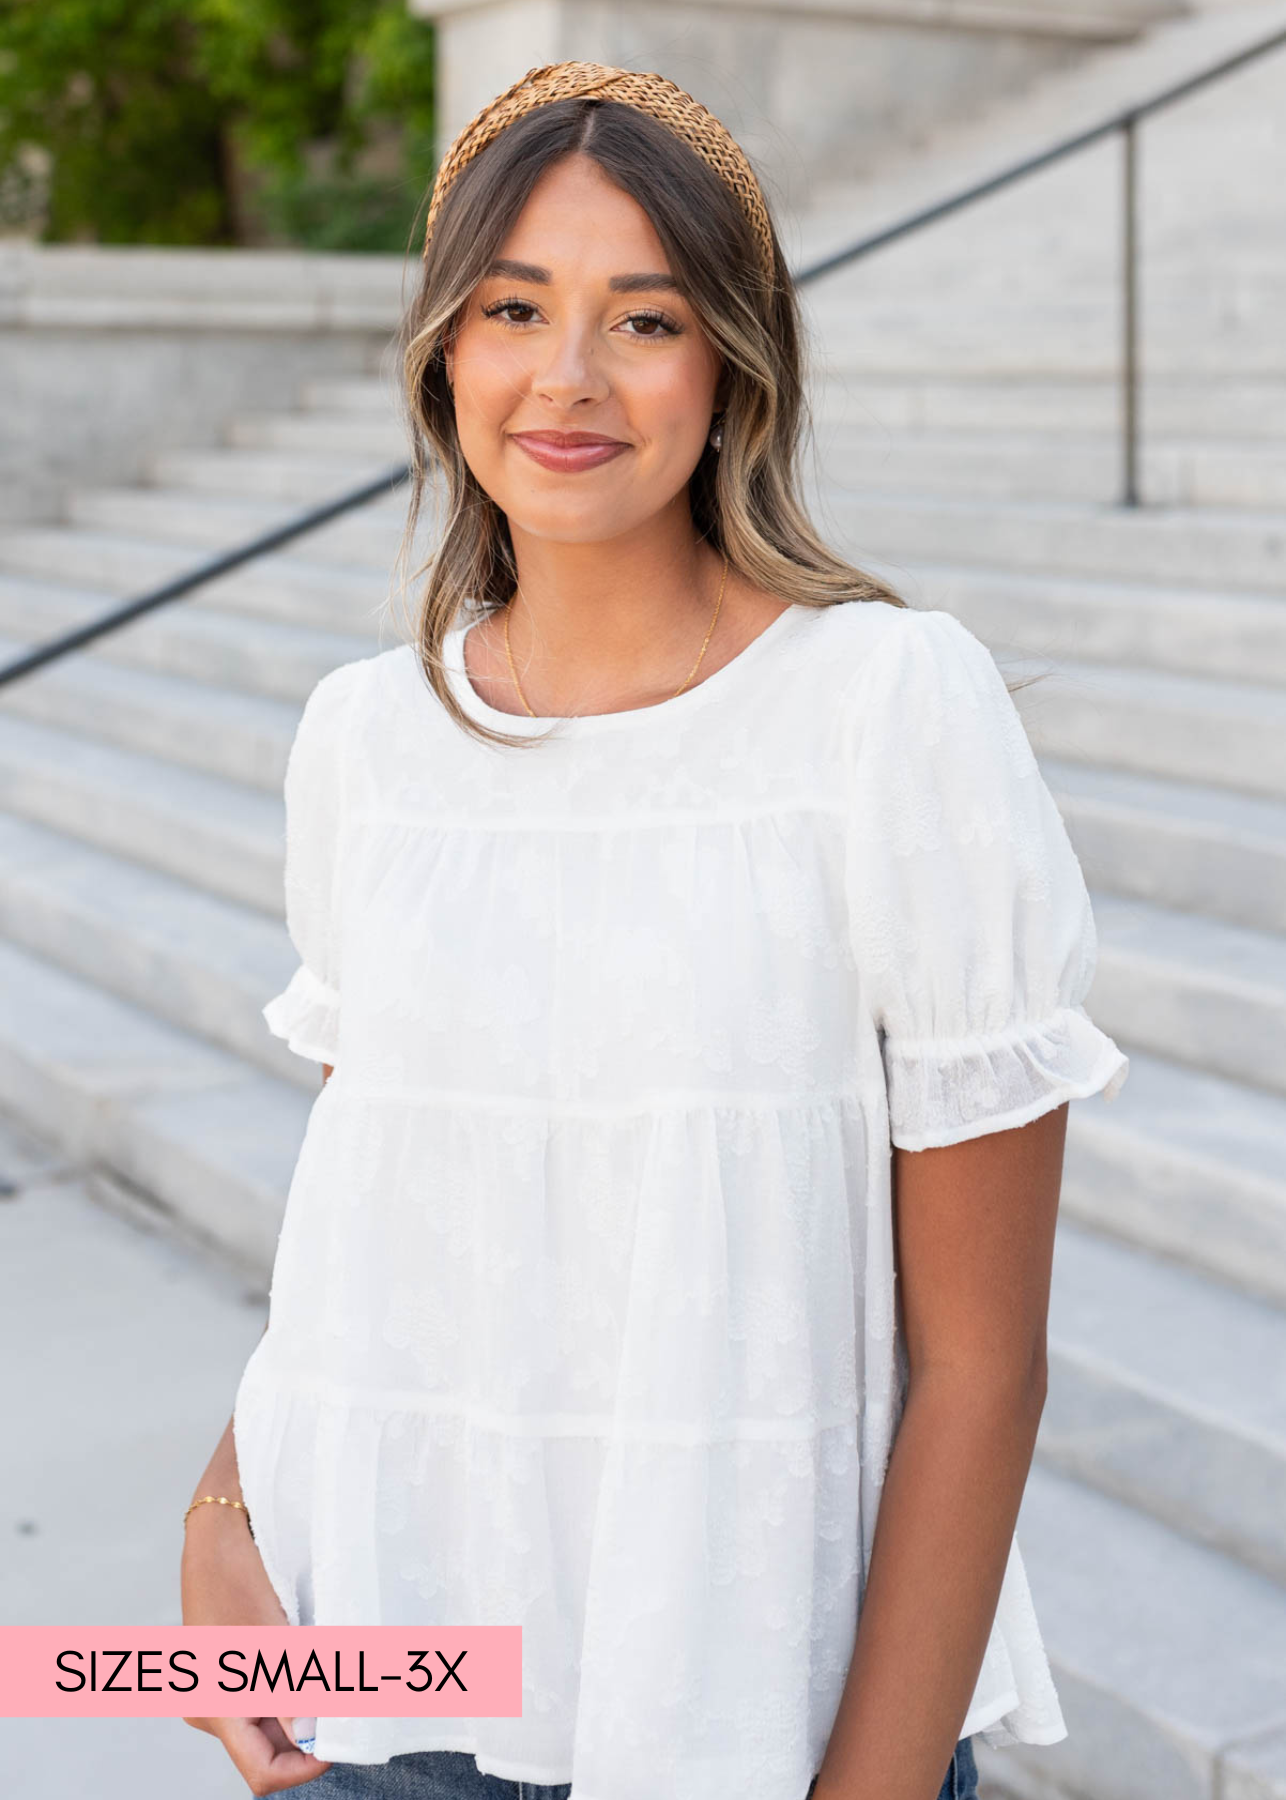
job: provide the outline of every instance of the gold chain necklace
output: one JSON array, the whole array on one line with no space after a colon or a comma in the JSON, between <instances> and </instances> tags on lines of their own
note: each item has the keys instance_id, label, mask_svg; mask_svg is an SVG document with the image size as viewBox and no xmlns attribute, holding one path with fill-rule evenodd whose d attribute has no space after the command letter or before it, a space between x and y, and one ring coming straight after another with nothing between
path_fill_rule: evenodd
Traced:
<instances>
[{"instance_id":1,"label":"gold chain necklace","mask_svg":"<svg viewBox=\"0 0 1286 1800\"><path fill-rule=\"evenodd\" d=\"M697 658L689 674L669 698L677 697L691 682L699 667L718 620L724 595L729 567L729 559L725 551L723 559L723 573L714 614ZM504 611L504 635L506 654L514 686L523 705L529 715L533 717L539 716L528 705L516 672L510 647L509 630L510 605L506 604Z\"/></svg>"}]
</instances>

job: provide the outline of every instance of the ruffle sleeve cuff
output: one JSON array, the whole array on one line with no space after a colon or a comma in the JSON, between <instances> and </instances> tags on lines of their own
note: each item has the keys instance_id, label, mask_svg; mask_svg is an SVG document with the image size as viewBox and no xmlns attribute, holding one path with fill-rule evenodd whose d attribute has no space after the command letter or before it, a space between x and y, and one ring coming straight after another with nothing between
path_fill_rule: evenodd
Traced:
<instances>
[{"instance_id":1,"label":"ruffle sleeve cuff","mask_svg":"<svg viewBox=\"0 0 1286 1800\"><path fill-rule=\"evenodd\" d=\"M320 980L306 964L301 963L286 988L263 1007L262 1014L273 1034L286 1040L290 1049L299 1055L331 1066L335 1064L338 1041L340 996L337 990Z\"/></svg>"},{"instance_id":2,"label":"ruffle sleeve cuff","mask_svg":"<svg viewBox=\"0 0 1286 1800\"><path fill-rule=\"evenodd\" d=\"M894 1146L911 1151L937 1147L1026 1124L1066 1101L1102 1091L1106 1100L1115 1099L1127 1077L1130 1063L1111 1038L1093 1024L1082 1005L1063 1006L1040 1023L1017 1026L996 1033L955 1038L884 1039L883 1047L889 1103L890 1133Z\"/></svg>"}]
</instances>

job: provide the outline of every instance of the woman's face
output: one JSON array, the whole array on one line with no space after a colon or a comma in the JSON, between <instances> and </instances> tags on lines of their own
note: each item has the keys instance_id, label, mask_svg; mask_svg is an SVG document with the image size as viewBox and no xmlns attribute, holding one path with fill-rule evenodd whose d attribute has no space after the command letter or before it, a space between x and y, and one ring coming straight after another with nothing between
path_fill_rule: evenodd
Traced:
<instances>
[{"instance_id":1,"label":"woman's face","mask_svg":"<svg viewBox=\"0 0 1286 1800\"><path fill-rule=\"evenodd\" d=\"M463 312L447 356L462 452L477 481L518 531L555 541L586 542L614 537L651 519L683 493L706 443L715 410L720 361L690 306L672 286L668 260L646 212L586 157L574 154L545 172ZM594 434L615 445L570 459L533 434Z\"/></svg>"}]
</instances>

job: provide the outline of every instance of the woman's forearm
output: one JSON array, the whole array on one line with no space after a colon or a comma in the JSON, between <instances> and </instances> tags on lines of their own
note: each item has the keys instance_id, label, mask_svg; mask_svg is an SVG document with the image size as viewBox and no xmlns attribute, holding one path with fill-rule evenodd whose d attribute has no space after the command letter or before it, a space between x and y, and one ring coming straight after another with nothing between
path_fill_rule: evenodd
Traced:
<instances>
[{"instance_id":1,"label":"woman's forearm","mask_svg":"<svg viewBox=\"0 0 1286 1800\"><path fill-rule=\"evenodd\" d=\"M222 1494L231 1499L243 1499L240 1482L234 1435L234 1418L230 1417L193 1494L193 1499L207 1493ZM264 1335L269 1327L265 1321Z\"/></svg>"},{"instance_id":2,"label":"woman's forearm","mask_svg":"<svg viewBox=\"0 0 1286 1800\"><path fill-rule=\"evenodd\" d=\"M230 1418L191 1498L210 1493L226 1496L230 1499L243 1499L240 1483L234 1436L233 1418Z\"/></svg>"},{"instance_id":3,"label":"woman's forearm","mask_svg":"<svg viewBox=\"0 0 1286 1800\"><path fill-rule=\"evenodd\" d=\"M852 1661L813 1800L935 1800L950 1762L977 1680L995 1614L1045 1396L1035 1383L968 1391L958 1377L942 1372L912 1382L887 1469Z\"/></svg>"}]
</instances>

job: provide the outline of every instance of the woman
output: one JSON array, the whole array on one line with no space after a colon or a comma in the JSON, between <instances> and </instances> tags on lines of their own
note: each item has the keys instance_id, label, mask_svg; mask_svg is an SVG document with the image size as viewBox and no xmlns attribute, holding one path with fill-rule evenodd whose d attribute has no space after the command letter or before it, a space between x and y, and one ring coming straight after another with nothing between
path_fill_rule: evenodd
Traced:
<instances>
[{"instance_id":1,"label":"woman","mask_svg":"<svg viewBox=\"0 0 1286 1800\"><path fill-rule=\"evenodd\" d=\"M720 123L663 78L574 63L532 71L467 126L439 169L404 357L417 457L413 525L432 458L447 499L414 642L330 672L306 704L286 774L288 923L302 963L267 1020L325 1072L292 1183L274 1271L271 1314L188 1524L183 1613L187 1622L521 1624L521 1718L321 1719L295 1749L285 1720L206 1720L257 1794L317 1780L316 1793L568 1800L967 1800L977 1791L972 1741L1050 1743L1066 1735L1013 1533L1045 1393L1046 1310L1068 1100L1121 1085L1127 1061L1084 1012L1096 941L1081 871L992 657L947 613L915 611L820 542L795 499L803 388L796 298L754 173Z\"/></svg>"}]
</instances>

